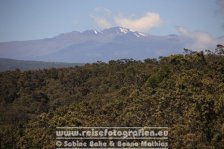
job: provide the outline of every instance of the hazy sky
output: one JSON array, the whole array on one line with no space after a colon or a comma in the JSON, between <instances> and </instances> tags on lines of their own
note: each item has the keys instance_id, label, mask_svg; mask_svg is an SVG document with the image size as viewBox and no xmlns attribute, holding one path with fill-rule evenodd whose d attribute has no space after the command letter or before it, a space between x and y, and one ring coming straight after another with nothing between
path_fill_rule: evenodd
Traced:
<instances>
[{"instance_id":1,"label":"hazy sky","mask_svg":"<svg viewBox=\"0 0 224 149\"><path fill-rule=\"evenodd\" d=\"M224 0L0 0L0 42L16 40L26 40L50 37L63 33L74 31L83 31L89 29L95 29L100 30L114 26L121 26L156 35L179 34L184 34L189 35L190 33L199 35L196 33L204 34L216 38L224 35Z\"/></svg>"}]
</instances>

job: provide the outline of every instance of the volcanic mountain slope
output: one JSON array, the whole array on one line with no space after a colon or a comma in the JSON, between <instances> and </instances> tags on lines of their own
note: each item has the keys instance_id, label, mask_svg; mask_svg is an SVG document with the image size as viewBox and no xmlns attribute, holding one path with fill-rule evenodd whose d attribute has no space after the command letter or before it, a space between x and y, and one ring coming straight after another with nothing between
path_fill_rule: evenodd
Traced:
<instances>
[{"instance_id":1,"label":"volcanic mountain slope","mask_svg":"<svg viewBox=\"0 0 224 149\"><path fill-rule=\"evenodd\" d=\"M179 49L183 49L183 42L181 37L176 35L160 36L156 36L145 34L138 32L134 31L130 29L119 27L114 27L101 31L91 30L87 30L83 32L76 31L69 33L61 34L55 37L37 40L8 42L0 43L0 52L1 58L7 58L27 60L33 60L65 62L77 62L81 63L85 62L106 61L113 59L130 58L139 59L143 59L149 57L155 57L162 56L174 53L180 53Z\"/></svg>"}]
</instances>

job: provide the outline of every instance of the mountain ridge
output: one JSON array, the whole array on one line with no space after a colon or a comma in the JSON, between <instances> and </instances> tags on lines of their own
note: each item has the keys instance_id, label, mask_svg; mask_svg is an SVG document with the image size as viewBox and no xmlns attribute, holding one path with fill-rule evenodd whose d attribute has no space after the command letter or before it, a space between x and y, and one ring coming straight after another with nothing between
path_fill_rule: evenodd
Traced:
<instances>
[{"instance_id":1,"label":"mountain ridge","mask_svg":"<svg viewBox=\"0 0 224 149\"><path fill-rule=\"evenodd\" d=\"M0 58L7 58L23 60L33 60L37 61L58 62L83 63L90 63L98 61L104 61L106 62L110 60L115 59L131 58L141 60L148 58L156 58L160 56L166 56L171 54L175 54L182 53L182 49L186 48L186 44L187 40L181 36L172 34L173 35L162 36L152 35L139 32L127 28L119 27L112 27L101 31L93 30L87 30L82 32L76 31L60 34L51 38L47 38L38 40L20 41L8 42L0 43Z\"/></svg>"}]
</instances>

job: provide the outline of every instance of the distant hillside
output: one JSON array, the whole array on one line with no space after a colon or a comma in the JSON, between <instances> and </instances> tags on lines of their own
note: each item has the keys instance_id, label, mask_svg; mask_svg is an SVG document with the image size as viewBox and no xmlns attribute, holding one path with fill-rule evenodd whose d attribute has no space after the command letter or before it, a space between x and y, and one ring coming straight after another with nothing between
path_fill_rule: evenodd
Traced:
<instances>
[{"instance_id":1,"label":"distant hillside","mask_svg":"<svg viewBox=\"0 0 224 149\"><path fill-rule=\"evenodd\" d=\"M28 70L34 70L43 69L54 68L58 68L71 67L84 65L81 63L68 63L52 62L33 61L29 61L19 60L10 59L0 58L0 72L6 71L9 70L14 70L19 69L23 71Z\"/></svg>"}]
</instances>

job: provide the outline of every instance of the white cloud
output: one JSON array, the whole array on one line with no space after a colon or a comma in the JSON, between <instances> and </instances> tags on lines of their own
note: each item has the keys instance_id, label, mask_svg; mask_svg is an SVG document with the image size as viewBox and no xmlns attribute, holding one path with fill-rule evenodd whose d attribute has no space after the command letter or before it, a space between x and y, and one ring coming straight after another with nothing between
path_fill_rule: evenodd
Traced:
<instances>
[{"instance_id":1,"label":"white cloud","mask_svg":"<svg viewBox=\"0 0 224 149\"><path fill-rule=\"evenodd\" d=\"M98 26L102 28L108 28L112 26L119 26L131 29L138 31L146 31L154 27L156 27L160 25L162 21L161 20L160 15L157 13L149 12L145 14L145 15L138 18L137 19L135 13L131 15L131 17L124 17L116 15L113 15L111 11L109 9L100 7L96 7L98 8L95 8L92 14L90 15L91 17ZM132 19L134 16L136 19Z\"/></svg>"},{"instance_id":2,"label":"white cloud","mask_svg":"<svg viewBox=\"0 0 224 149\"><path fill-rule=\"evenodd\" d=\"M93 12L90 16L94 21L100 28L108 28L112 27L111 22L110 24L111 20L110 18L112 18L112 13L109 9L101 7L96 7Z\"/></svg>"},{"instance_id":3,"label":"white cloud","mask_svg":"<svg viewBox=\"0 0 224 149\"><path fill-rule=\"evenodd\" d=\"M102 28L110 28L112 25L105 19L100 17L92 16L91 16L97 25L101 27Z\"/></svg>"},{"instance_id":4,"label":"white cloud","mask_svg":"<svg viewBox=\"0 0 224 149\"><path fill-rule=\"evenodd\" d=\"M222 39L214 38L207 33L203 32L194 32L190 31L185 27L178 27L177 30L181 36L185 39L186 48L190 48L196 50L215 49L213 48L217 45L216 44L223 42L223 41L220 40Z\"/></svg>"},{"instance_id":5,"label":"white cloud","mask_svg":"<svg viewBox=\"0 0 224 149\"><path fill-rule=\"evenodd\" d=\"M147 13L143 16L137 19L132 19L124 17L115 17L115 23L119 26L125 27L128 28L139 31L145 31L151 29L151 28L159 26L161 23L162 22L159 14L157 13L149 12Z\"/></svg>"}]
</instances>

